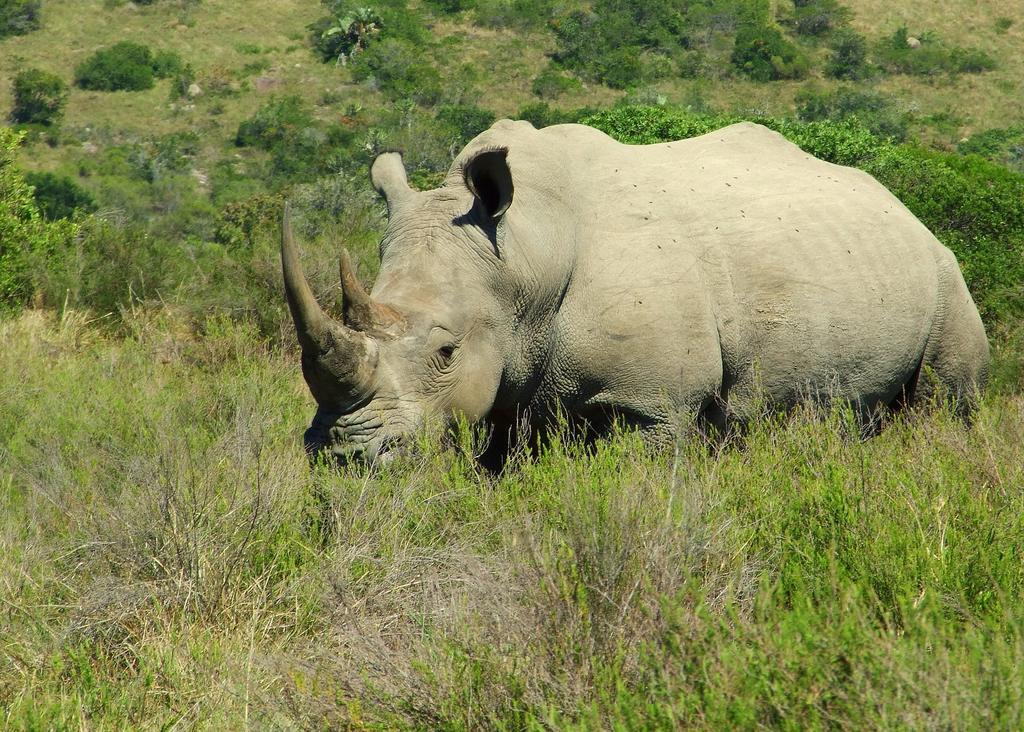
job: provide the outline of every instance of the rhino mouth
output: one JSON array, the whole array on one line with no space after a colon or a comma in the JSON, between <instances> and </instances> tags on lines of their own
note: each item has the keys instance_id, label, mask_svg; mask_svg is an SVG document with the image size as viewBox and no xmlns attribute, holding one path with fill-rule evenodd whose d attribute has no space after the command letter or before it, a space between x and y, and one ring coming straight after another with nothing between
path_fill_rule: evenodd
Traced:
<instances>
[{"instance_id":1,"label":"rhino mouth","mask_svg":"<svg viewBox=\"0 0 1024 732\"><path fill-rule=\"evenodd\" d=\"M408 437L388 431L384 419L373 414L330 415L318 413L304 435L305 450L311 461L327 459L341 466L356 464L362 465L387 463L408 450L410 441Z\"/></svg>"}]
</instances>

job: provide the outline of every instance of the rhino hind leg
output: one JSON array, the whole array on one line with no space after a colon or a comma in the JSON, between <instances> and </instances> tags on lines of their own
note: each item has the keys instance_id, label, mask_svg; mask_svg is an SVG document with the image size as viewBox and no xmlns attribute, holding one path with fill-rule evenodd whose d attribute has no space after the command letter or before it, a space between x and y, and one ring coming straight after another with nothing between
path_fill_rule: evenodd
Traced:
<instances>
[{"instance_id":1,"label":"rhino hind leg","mask_svg":"<svg viewBox=\"0 0 1024 732\"><path fill-rule=\"evenodd\" d=\"M926 405L947 400L959 416L969 419L977 406L979 395L985 384L989 362L989 346L982 321L954 258L948 250L943 250L939 264L940 305L936 320L913 384L909 385L908 402L913 405Z\"/></svg>"}]
</instances>

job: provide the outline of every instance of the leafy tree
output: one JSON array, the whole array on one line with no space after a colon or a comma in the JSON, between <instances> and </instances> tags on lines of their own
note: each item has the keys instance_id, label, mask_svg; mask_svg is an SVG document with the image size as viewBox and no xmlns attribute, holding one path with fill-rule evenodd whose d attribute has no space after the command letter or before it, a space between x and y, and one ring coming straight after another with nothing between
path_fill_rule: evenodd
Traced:
<instances>
[{"instance_id":1,"label":"leafy tree","mask_svg":"<svg viewBox=\"0 0 1024 732\"><path fill-rule=\"evenodd\" d=\"M140 44L124 41L96 52L77 67L75 73L75 84L84 89L106 91L126 90L133 91L149 89L154 85L153 55L148 47Z\"/></svg>"},{"instance_id":2,"label":"leafy tree","mask_svg":"<svg viewBox=\"0 0 1024 732\"><path fill-rule=\"evenodd\" d=\"M370 82L393 100L410 99L427 107L437 103L442 95L441 76L437 69L424 59L420 48L408 41L396 38L388 38L372 44L365 52L358 55L353 63L353 75L357 80Z\"/></svg>"},{"instance_id":3,"label":"leafy tree","mask_svg":"<svg viewBox=\"0 0 1024 732\"><path fill-rule=\"evenodd\" d=\"M334 61L345 66L351 58L360 51L365 50L373 39L380 35L384 24L382 19L375 9L366 7L353 9L343 16L330 19L322 30L314 29L314 33L319 32L319 36L314 38L314 48L324 61Z\"/></svg>"},{"instance_id":4,"label":"leafy tree","mask_svg":"<svg viewBox=\"0 0 1024 732\"><path fill-rule=\"evenodd\" d=\"M909 31L905 26L897 29L891 37L882 40L875 48L875 58L879 65L888 72L913 75L934 75L944 73L979 73L993 69L996 65L995 60L982 49L962 47L947 47L931 33L923 33L916 37L919 44L911 45Z\"/></svg>"},{"instance_id":5,"label":"leafy tree","mask_svg":"<svg viewBox=\"0 0 1024 732\"><path fill-rule=\"evenodd\" d=\"M32 188L25 180L23 175L14 165L14 155L22 137L8 128L0 127L0 308L16 308L29 304L35 292L36 277L49 261L60 257L73 240L78 230L78 224L65 220L49 223L43 219L32 193Z\"/></svg>"},{"instance_id":6,"label":"leafy tree","mask_svg":"<svg viewBox=\"0 0 1024 732\"><path fill-rule=\"evenodd\" d=\"M785 38L776 28L769 26L755 27L742 27L737 34L731 60L732 64L743 73L758 81L800 78L806 75L809 69L809 62L796 46Z\"/></svg>"},{"instance_id":7,"label":"leafy tree","mask_svg":"<svg viewBox=\"0 0 1024 732\"><path fill-rule=\"evenodd\" d=\"M25 177L26 181L34 190L33 195L42 215L48 220L53 221L72 217L78 211L90 213L96 210L96 204L92 195L68 177L46 172L30 172Z\"/></svg>"},{"instance_id":8,"label":"leafy tree","mask_svg":"<svg viewBox=\"0 0 1024 732\"><path fill-rule=\"evenodd\" d=\"M906 139L910 115L898 109L891 98L879 92L846 86L841 86L833 90L821 92L811 88L802 89L796 96L797 114L802 121L838 120L855 118L873 133L883 138Z\"/></svg>"},{"instance_id":9,"label":"leafy tree","mask_svg":"<svg viewBox=\"0 0 1024 732\"><path fill-rule=\"evenodd\" d=\"M835 0L794 0L795 11L794 18L794 27L798 34L808 36L822 36L840 27L846 23L851 15L850 11Z\"/></svg>"},{"instance_id":10,"label":"leafy tree","mask_svg":"<svg viewBox=\"0 0 1024 732\"><path fill-rule=\"evenodd\" d=\"M37 29L41 26L41 0L0 0L0 39L10 36L22 35Z\"/></svg>"},{"instance_id":11,"label":"leafy tree","mask_svg":"<svg viewBox=\"0 0 1024 732\"><path fill-rule=\"evenodd\" d=\"M624 88L664 74L666 67L655 60L659 57L668 57L680 53L688 44L685 18L679 4L668 0L641 2L637 0L597 0L590 11L576 11L553 23L558 47L554 57L560 64L586 77L601 81L615 88Z\"/></svg>"},{"instance_id":12,"label":"leafy tree","mask_svg":"<svg viewBox=\"0 0 1024 732\"><path fill-rule=\"evenodd\" d=\"M472 105L444 105L437 110L437 119L455 131L458 136L459 143L463 144L490 127L495 122L495 114L489 111Z\"/></svg>"},{"instance_id":13,"label":"leafy tree","mask_svg":"<svg viewBox=\"0 0 1024 732\"><path fill-rule=\"evenodd\" d=\"M825 72L829 77L848 80L858 80L866 78L870 73L867 56L868 52L867 41L862 35L851 29L844 29L835 35L830 45L831 53L826 65Z\"/></svg>"},{"instance_id":14,"label":"leafy tree","mask_svg":"<svg viewBox=\"0 0 1024 732\"><path fill-rule=\"evenodd\" d=\"M387 39L400 39L417 46L428 44L431 38L421 12L408 7L406 0L379 0L372 6L357 5L351 0L322 0L330 14L317 20L309 26L311 42L315 53L325 62L333 62L346 65L362 52Z\"/></svg>"},{"instance_id":15,"label":"leafy tree","mask_svg":"<svg viewBox=\"0 0 1024 732\"><path fill-rule=\"evenodd\" d=\"M57 124L62 116L68 93L67 84L57 75L38 69L27 69L17 74L13 83L14 104L11 114L11 120L18 123L37 124L50 126Z\"/></svg>"}]
</instances>

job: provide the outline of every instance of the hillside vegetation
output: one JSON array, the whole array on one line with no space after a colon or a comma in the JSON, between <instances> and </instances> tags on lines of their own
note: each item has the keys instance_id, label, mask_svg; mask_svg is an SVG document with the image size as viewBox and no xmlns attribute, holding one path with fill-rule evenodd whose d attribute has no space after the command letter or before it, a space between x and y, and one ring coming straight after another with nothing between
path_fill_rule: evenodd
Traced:
<instances>
[{"instance_id":1,"label":"hillside vegetation","mask_svg":"<svg viewBox=\"0 0 1024 732\"><path fill-rule=\"evenodd\" d=\"M0 261L0 713L0 725L17 729L199 727L431 729L900 728L1019 729L1024 725L1024 181L1024 21L999 0L895 6L870 0L621 0L227 1L221 0L0 0ZM590 124L626 143L643 144L695 136L744 118L771 126L815 156L868 171L892 190L957 256L993 341L993 376L975 421L967 426L941 408L900 417L877 437L863 442L845 410L764 416L724 446L687 433L669 451L651 451L630 433L588 451L566 437L492 475L473 461L486 437L465 426L451 434L424 433L414 454L373 470L310 468L300 442L312 412L281 291L276 237L281 207L290 200L313 283L323 303L338 305L337 253L344 242L371 281L385 210L368 185L367 166L379 150L401 148L414 185L435 186L460 147L499 116Z\"/></svg>"}]
</instances>

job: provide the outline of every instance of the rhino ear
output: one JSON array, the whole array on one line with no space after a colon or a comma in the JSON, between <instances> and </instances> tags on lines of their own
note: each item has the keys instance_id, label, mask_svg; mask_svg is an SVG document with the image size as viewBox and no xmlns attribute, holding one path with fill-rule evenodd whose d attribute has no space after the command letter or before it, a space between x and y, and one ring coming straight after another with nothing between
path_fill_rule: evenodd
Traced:
<instances>
[{"instance_id":1,"label":"rhino ear","mask_svg":"<svg viewBox=\"0 0 1024 732\"><path fill-rule=\"evenodd\" d=\"M375 159L370 170L371 183L378 193L384 197L388 205L389 212L393 211L402 199L412 193L413 189L409 186L401 155L395 151L379 154Z\"/></svg>"},{"instance_id":2,"label":"rhino ear","mask_svg":"<svg viewBox=\"0 0 1024 732\"><path fill-rule=\"evenodd\" d=\"M514 189L511 173L507 161L508 148L480 152L465 164L463 170L465 185L479 202L489 217L495 220L503 215L512 204Z\"/></svg>"}]
</instances>

